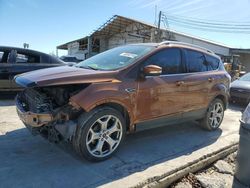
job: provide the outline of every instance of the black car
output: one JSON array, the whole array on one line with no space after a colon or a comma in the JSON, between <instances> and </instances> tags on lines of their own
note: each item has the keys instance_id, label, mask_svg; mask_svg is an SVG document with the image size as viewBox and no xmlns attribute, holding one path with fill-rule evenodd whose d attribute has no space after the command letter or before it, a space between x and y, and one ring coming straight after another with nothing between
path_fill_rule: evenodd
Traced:
<instances>
[{"instance_id":1,"label":"black car","mask_svg":"<svg viewBox=\"0 0 250 188\"><path fill-rule=\"evenodd\" d=\"M233 102L248 103L250 102L250 73L248 73L231 83L230 90L231 101Z\"/></svg>"},{"instance_id":2,"label":"black car","mask_svg":"<svg viewBox=\"0 0 250 188\"><path fill-rule=\"evenodd\" d=\"M58 66L65 65L66 65L63 61L57 58L47 54L40 52L28 49L21 48L11 47L0 46L0 91L18 90L21 88L17 86L13 80L14 76L18 74L35 70L40 69Z\"/></svg>"}]
</instances>

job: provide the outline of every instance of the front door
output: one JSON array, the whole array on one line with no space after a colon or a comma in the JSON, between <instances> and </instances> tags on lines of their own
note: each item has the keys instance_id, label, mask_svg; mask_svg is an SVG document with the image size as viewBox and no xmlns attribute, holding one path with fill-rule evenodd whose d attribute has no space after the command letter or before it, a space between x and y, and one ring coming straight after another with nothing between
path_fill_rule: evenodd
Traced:
<instances>
[{"instance_id":1,"label":"front door","mask_svg":"<svg viewBox=\"0 0 250 188\"><path fill-rule=\"evenodd\" d=\"M146 76L143 81L139 81L138 85L137 100L137 111L136 115L138 121L144 121L152 119L161 117L181 114L185 109L186 104L185 102L186 96L185 87L184 83L182 79L183 75L182 74L184 69L182 65L181 50L177 48L165 48L150 57L143 64L143 66L150 65L157 65L162 67L162 74L158 76Z\"/></svg>"}]
</instances>

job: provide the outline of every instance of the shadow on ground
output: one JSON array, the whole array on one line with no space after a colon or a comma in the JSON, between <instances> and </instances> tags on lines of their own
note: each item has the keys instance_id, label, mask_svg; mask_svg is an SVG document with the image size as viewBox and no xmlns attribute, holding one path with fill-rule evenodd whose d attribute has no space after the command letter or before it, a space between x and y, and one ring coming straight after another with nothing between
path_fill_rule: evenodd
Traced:
<instances>
[{"instance_id":1,"label":"shadow on ground","mask_svg":"<svg viewBox=\"0 0 250 188\"><path fill-rule=\"evenodd\" d=\"M197 122L187 122L187 123L148 130L143 131L129 135L117 153L110 159L106 161L97 163L91 163L75 155L72 148L67 144L61 144L57 145L49 143L39 136L34 137L24 128L12 131L0 136L0 187L82 187L93 187L100 186L113 181L144 170L153 165L161 163L185 155L189 155L195 151L212 144L222 135L222 129L212 132L208 132L203 130L199 127Z\"/></svg>"},{"instance_id":2,"label":"shadow on ground","mask_svg":"<svg viewBox=\"0 0 250 188\"><path fill-rule=\"evenodd\" d=\"M21 129L9 132L5 135L0 136L0 149L1 153L0 160L0 177L1 185L5 187L13 187L25 185L25 187L62 187L85 187L102 185L112 181L129 175L138 171L142 171L151 166L180 156L190 154L196 150L211 144L221 135L221 129L214 132L206 132L197 127L195 122L173 126L165 128L158 128L153 130L149 130L129 135L120 149L113 158L103 162L97 163L91 163L81 159L75 155L71 147L66 144L62 144L58 147L48 142L39 136L35 137L31 136L29 132L25 129Z\"/></svg>"}]
</instances>

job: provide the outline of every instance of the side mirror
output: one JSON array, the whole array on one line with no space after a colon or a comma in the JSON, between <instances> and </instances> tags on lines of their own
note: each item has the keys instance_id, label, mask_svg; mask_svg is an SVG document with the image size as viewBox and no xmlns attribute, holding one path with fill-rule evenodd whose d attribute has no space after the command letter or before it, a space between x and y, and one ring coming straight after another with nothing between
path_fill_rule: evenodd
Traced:
<instances>
[{"instance_id":1,"label":"side mirror","mask_svg":"<svg viewBox=\"0 0 250 188\"><path fill-rule=\"evenodd\" d=\"M162 72L162 68L160 66L154 65L148 65L144 67L143 71L144 75L149 76L156 76L161 74Z\"/></svg>"}]
</instances>

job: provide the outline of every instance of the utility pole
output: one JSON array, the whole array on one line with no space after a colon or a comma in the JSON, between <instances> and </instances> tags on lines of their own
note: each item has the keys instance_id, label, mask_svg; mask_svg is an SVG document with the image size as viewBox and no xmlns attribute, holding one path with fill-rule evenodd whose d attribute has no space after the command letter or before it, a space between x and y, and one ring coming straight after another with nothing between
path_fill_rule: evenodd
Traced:
<instances>
[{"instance_id":1,"label":"utility pole","mask_svg":"<svg viewBox=\"0 0 250 188\"><path fill-rule=\"evenodd\" d=\"M160 42L161 32L160 27L162 15L162 11L159 12L158 25L157 38L158 41L156 42Z\"/></svg>"},{"instance_id":2,"label":"utility pole","mask_svg":"<svg viewBox=\"0 0 250 188\"><path fill-rule=\"evenodd\" d=\"M23 43L23 47L28 49L29 48L29 44L27 43Z\"/></svg>"}]
</instances>

